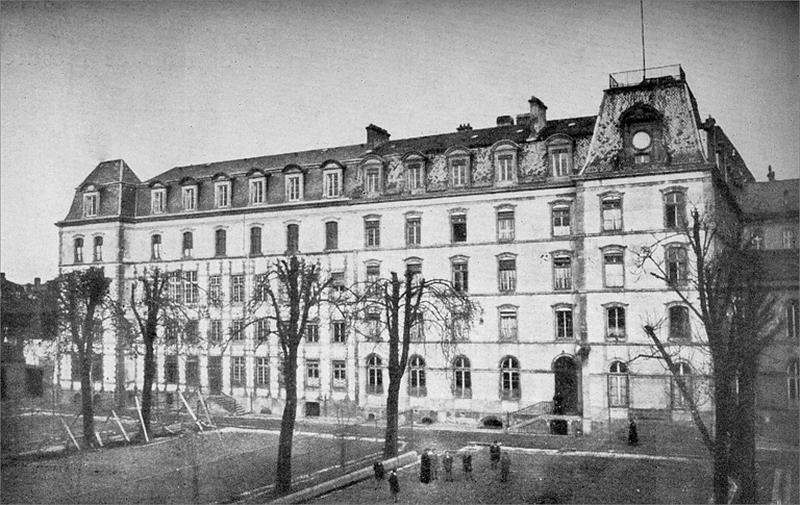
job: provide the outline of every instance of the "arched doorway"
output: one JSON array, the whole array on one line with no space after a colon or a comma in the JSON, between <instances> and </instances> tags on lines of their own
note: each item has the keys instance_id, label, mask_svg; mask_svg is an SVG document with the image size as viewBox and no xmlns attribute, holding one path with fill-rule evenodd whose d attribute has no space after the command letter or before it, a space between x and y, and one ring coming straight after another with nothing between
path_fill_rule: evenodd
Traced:
<instances>
[{"instance_id":1,"label":"arched doorway","mask_svg":"<svg viewBox=\"0 0 800 505\"><path fill-rule=\"evenodd\" d=\"M554 405L554 413L567 414L579 414L579 397L578 366L573 358L569 356L561 356L554 361L553 366L555 385L554 403L560 403L561 409L558 405Z\"/></svg>"}]
</instances>

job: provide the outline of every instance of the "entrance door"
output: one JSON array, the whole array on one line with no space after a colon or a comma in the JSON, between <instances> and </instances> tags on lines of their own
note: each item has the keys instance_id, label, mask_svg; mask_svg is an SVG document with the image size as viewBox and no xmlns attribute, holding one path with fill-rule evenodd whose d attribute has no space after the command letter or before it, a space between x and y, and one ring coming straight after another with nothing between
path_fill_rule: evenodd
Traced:
<instances>
[{"instance_id":1,"label":"entrance door","mask_svg":"<svg viewBox=\"0 0 800 505\"><path fill-rule=\"evenodd\" d=\"M221 356L208 356L208 371L209 389L211 394L221 394L222 390L222 360Z\"/></svg>"},{"instance_id":2,"label":"entrance door","mask_svg":"<svg viewBox=\"0 0 800 505\"><path fill-rule=\"evenodd\" d=\"M554 403L561 403L561 409L558 409L558 405L554 405L554 411L561 410L560 414L578 414L578 382L577 377L578 369L574 360L570 357L566 356L562 356L556 360L554 364L555 390Z\"/></svg>"}]
</instances>

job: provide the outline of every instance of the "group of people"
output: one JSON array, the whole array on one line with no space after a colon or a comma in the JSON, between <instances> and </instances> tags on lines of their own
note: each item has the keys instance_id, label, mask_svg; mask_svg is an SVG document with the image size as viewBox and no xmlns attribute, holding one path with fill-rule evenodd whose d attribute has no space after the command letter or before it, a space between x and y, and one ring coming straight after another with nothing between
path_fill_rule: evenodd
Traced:
<instances>
[{"instance_id":1,"label":"group of people","mask_svg":"<svg viewBox=\"0 0 800 505\"><path fill-rule=\"evenodd\" d=\"M441 459L441 466L444 472L444 481L453 482L453 473L454 457L452 452L448 450L441 454L428 448L422 454L420 460L420 482L427 484L439 478L439 468ZM507 482L510 474L511 462L509 453L502 451L499 443L495 440L489 448L490 464L492 470L500 469L500 482ZM472 453L467 450L459 451L464 475L466 480L474 481L473 473ZM395 503L400 489L396 469L389 471L388 479L389 487ZM385 471L382 463L378 461L373 464L374 475L376 482L376 489L384 479Z\"/></svg>"}]
</instances>

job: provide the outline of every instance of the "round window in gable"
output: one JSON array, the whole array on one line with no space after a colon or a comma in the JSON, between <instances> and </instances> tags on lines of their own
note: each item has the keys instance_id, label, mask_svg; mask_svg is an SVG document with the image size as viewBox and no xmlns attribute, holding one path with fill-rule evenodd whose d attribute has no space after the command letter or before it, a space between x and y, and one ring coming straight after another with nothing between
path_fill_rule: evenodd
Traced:
<instances>
[{"instance_id":1,"label":"round window in gable","mask_svg":"<svg viewBox=\"0 0 800 505\"><path fill-rule=\"evenodd\" d=\"M651 137L649 133L645 131L639 131L633 135L632 142L633 146L638 150L644 150L650 147L651 143Z\"/></svg>"}]
</instances>

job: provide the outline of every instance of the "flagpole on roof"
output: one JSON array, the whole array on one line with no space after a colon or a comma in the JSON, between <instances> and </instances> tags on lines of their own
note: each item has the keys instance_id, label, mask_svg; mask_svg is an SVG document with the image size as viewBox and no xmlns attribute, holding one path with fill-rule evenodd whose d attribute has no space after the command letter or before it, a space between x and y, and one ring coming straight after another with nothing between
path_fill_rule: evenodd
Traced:
<instances>
[{"instance_id":1,"label":"flagpole on roof","mask_svg":"<svg viewBox=\"0 0 800 505\"><path fill-rule=\"evenodd\" d=\"M646 77L646 73L645 50L645 34L644 30L643 9L643 0L640 0L640 17L641 29L642 51L642 61L643 81Z\"/></svg>"}]
</instances>

